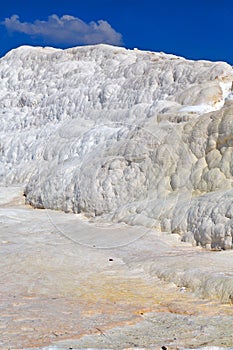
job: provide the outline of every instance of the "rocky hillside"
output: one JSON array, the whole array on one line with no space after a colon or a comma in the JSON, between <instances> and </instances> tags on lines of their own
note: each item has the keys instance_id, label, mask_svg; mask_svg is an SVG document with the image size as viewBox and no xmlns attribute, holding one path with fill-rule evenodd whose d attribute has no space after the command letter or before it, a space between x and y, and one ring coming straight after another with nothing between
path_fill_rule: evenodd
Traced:
<instances>
[{"instance_id":1,"label":"rocky hillside","mask_svg":"<svg viewBox=\"0 0 233 350\"><path fill-rule=\"evenodd\" d=\"M0 60L0 182L5 185L23 183L27 202L36 207L86 213L104 220L158 228L163 231L178 232L184 240L207 247L228 249L232 247L233 225L233 111L232 85L233 77L232 67L223 62L193 61L162 53L146 52L102 45L62 49L34 47L21 47L13 50Z\"/></svg>"}]
</instances>

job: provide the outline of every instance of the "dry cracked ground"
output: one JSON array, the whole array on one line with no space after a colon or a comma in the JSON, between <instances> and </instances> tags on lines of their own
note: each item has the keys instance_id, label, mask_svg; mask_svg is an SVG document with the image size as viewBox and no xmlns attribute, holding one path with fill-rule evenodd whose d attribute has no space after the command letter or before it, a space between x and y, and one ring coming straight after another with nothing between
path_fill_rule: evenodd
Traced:
<instances>
[{"instance_id":1,"label":"dry cracked ground","mask_svg":"<svg viewBox=\"0 0 233 350\"><path fill-rule=\"evenodd\" d=\"M33 348L60 349L83 348L112 349L138 348L159 349L163 346L169 349L194 348L212 346L233 347L233 309L231 303L233 298L232 267L233 251L209 251L180 242L179 237L149 229L118 224L111 225L92 222L83 216L45 210L37 210L25 205L21 187L0 187L0 246L1 252L0 349L26 349Z\"/></svg>"}]
</instances>

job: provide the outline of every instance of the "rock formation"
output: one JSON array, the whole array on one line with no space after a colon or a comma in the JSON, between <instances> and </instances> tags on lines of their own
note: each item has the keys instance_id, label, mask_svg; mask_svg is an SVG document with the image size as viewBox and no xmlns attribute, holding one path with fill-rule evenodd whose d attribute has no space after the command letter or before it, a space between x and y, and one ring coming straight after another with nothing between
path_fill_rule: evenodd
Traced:
<instances>
[{"instance_id":1,"label":"rock formation","mask_svg":"<svg viewBox=\"0 0 233 350\"><path fill-rule=\"evenodd\" d=\"M207 247L228 249L232 248L233 222L233 108L232 88L233 74L231 66L223 62L193 61L167 54L132 50L104 45L97 45L64 50L36 47L21 47L13 50L0 60L0 156L0 180L2 184L24 183L26 202L38 208L48 208L76 213L83 212L102 220L154 227L164 231L179 233L184 241L189 241Z\"/></svg>"}]
</instances>

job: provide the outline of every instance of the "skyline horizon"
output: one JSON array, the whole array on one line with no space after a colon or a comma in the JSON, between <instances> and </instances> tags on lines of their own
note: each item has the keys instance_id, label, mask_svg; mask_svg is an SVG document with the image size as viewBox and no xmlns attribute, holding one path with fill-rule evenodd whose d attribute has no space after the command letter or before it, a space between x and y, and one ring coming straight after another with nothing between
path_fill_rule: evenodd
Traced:
<instances>
[{"instance_id":1,"label":"skyline horizon","mask_svg":"<svg viewBox=\"0 0 233 350\"><path fill-rule=\"evenodd\" d=\"M232 66L233 68L233 64L230 63L225 60L217 60L206 58L202 58L198 59L187 57L171 52L167 51L168 52L162 51L158 51L136 47L129 47L103 43L98 43L96 44L89 44L77 45L66 47L65 48L56 46L46 45L21 44L21 45L11 48L11 49L2 55L0 55L0 59L4 58L7 54L14 50L16 50L20 48L20 47L47 48L55 49L60 50L66 50L74 48L83 47L88 47L102 45L113 46L131 51L136 50L144 52L148 52L161 53L168 55L172 55L191 61L200 61L219 62L223 62L228 64Z\"/></svg>"},{"instance_id":2,"label":"skyline horizon","mask_svg":"<svg viewBox=\"0 0 233 350\"><path fill-rule=\"evenodd\" d=\"M232 32L231 21L232 23L233 3L229 0L222 0L221 4L216 0L199 0L187 2L183 0L174 1L170 0L144 0L143 7L140 0L111 0L111 6L108 0L87 0L83 3L79 0L57 0L55 4L43 1L33 4L26 0L10 0L1 6L0 29L1 46L0 51L0 58L12 49L23 45L38 46L48 46L62 49L93 44L104 43L124 47L128 49L137 48L144 51L161 52L178 56L191 60L223 61L233 65L233 56L231 52Z\"/></svg>"}]
</instances>

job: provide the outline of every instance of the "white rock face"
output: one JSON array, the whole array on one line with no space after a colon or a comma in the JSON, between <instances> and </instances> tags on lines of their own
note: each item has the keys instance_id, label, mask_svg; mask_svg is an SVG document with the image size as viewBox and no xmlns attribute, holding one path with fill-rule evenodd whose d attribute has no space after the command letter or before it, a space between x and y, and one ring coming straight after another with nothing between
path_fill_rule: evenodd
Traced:
<instances>
[{"instance_id":1,"label":"white rock face","mask_svg":"<svg viewBox=\"0 0 233 350\"><path fill-rule=\"evenodd\" d=\"M162 230L179 233L184 240L208 247L229 249L232 245L233 227L233 111L232 89L233 73L231 66L223 62L193 61L162 53L145 52L101 45L61 50L50 48L21 47L10 52L0 60L0 156L0 178L2 184L25 183L26 201L36 207L87 213L105 220L158 228Z\"/></svg>"}]
</instances>

